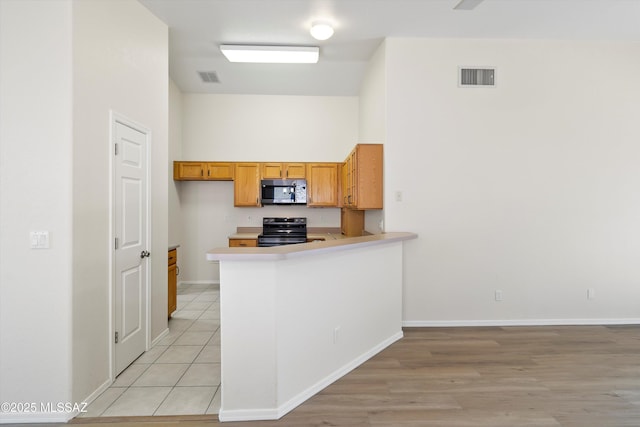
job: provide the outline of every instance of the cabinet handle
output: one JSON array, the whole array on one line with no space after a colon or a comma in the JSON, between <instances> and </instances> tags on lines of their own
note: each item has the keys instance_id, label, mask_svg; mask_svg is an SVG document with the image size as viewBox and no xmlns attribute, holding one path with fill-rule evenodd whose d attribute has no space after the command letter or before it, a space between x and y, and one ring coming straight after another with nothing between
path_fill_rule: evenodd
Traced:
<instances>
[{"instance_id":1,"label":"cabinet handle","mask_svg":"<svg viewBox=\"0 0 640 427\"><path fill-rule=\"evenodd\" d=\"M286 172L286 176L288 179L288 169Z\"/></svg>"},{"instance_id":2,"label":"cabinet handle","mask_svg":"<svg viewBox=\"0 0 640 427\"><path fill-rule=\"evenodd\" d=\"M239 243L239 246L247 246L247 244L245 243Z\"/></svg>"},{"instance_id":3,"label":"cabinet handle","mask_svg":"<svg viewBox=\"0 0 640 427\"><path fill-rule=\"evenodd\" d=\"M180 271L179 266L176 266L176 276L180 274Z\"/></svg>"},{"instance_id":4,"label":"cabinet handle","mask_svg":"<svg viewBox=\"0 0 640 427\"><path fill-rule=\"evenodd\" d=\"M210 177L210 170L208 170L208 177Z\"/></svg>"},{"instance_id":5,"label":"cabinet handle","mask_svg":"<svg viewBox=\"0 0 640 427\"><path fill-rule=\"evenodd\" d=\"M201 168L201 178L203 175L203 171Z\"/></svg>"}]
</instances>

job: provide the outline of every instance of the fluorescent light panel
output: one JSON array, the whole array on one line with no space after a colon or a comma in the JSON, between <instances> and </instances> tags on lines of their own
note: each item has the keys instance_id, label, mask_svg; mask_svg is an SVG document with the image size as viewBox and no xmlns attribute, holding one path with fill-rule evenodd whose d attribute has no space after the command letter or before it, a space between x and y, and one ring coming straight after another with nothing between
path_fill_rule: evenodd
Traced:
<instances>
[{"instance_id":1,"label":"fluorescent light panel","mask_svg":"<svg viewBox=\"0 0 640 427\"><path fill-rule=\"evenodd\" d=\"M280 46L263 46L259 45L255 46L245 45L221 45L220 49L227 59L231 62L266 63L317 63L319 56L319 47Z\"/></svg>"}]
</instances>

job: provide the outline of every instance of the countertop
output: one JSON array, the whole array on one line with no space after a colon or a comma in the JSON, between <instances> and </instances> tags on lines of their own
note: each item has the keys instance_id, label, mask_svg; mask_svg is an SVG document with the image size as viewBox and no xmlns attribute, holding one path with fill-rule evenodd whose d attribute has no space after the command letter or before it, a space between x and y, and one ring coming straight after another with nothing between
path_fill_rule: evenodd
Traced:
<instances>
[{"instance_id":1,"label":"countertop","mask_svg":"<svg viewBox=\"0 0 640 427\"><path fill-rule=\"evenodd\" d=\"M181 246L178 244L176 245L169 245L168 250L169 251L176 249Z\"/></svg>"},{"instance_id":2,"label":"countertop","mask_svg":"<svg viewBox=\"0 0 640 427\"><path fill-rule=\"evenodd\" d=\"M316 239L321 240L338 240L346 237L340 233L330 232L317 232L311 233L307 232L307 238L312 240ZM229 239L257 239L260 232L238 232L228 236Z\"/></svg>"},{"instance_id":3,"label":"countertop","mask_svg":"<svg viewBox=\"0 0 640 427\"><path fill-rule=\"evenodd\" d=\"M332 227L309 227L307 230L307 238L313 240L315 239L328 241L329 240L337 240L346 238L341 233L340 228ZM238 227L237 232L228 236L229 239L257 239L258 235L262 233L262 227Z\"/></svg>"},{"instance_id":4,"label":"countertop","mask_svg":"<svg viewBox=\"0 0 640 427\"><path fill-rule=\"evenodd\" d=\"M341 238L291 245L287 245L271 247L245 247L241 248L233 247L216 248L207 252L206 257L207 261L223 261L227 260L231 261L254 260L269 261L286 259L301 256L306 256L330 252L346 250L391 243L418 238L417 234L408 232L391 232L386 233L370 235L358 237L349 237L341 236Z\"/></svg>"}]
</instances>

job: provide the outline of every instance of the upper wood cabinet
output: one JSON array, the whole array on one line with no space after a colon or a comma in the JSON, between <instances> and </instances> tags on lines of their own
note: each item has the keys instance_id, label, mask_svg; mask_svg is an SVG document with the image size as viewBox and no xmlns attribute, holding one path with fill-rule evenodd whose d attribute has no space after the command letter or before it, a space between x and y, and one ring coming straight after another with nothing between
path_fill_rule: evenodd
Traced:
<instances>
[{"instance_id":1,"label":"upper wood cabinet","mask_svg":"<svg viewBox=\"0 0 640 427\"><path fill-rule=\"evenodd\" d=\"M204 179L204 171L206 167L206 163L200 162L182 162L174 161L174 180L200 180Z\"/></svg>"},{"instance_id":2,"label":"upper wood cabinet","mask_svg":"<svg viewBox=\"0 0 640 427\"><path fill-rule=\"evenodd\" d=\"M205 179L210 180L233 180L235 167L234 163L226 162L227 163L217 162L212 163L207 163L207 170L206 174Z\"/></svg>"},{"instance_id":3,"label":"upper wood cabinet","mask_svg":"<svg viewBox=\"0 0 640 427\"><path fill-rule=\"evenodd\" d=\"M329 163L245 162L213 162L179 161L174 162L174 181L207 181L221 180L234 181L234 206L261 206L260 195L260 179L307 179L307 205L311 207L344 207L360 210L383 208L383 144L357 144L343 163Z\"/></svg>"},{"instance_id":4,"label":"upper wood cabinet","mask_svg":"<svg viewBox=\"0 0 640 427\"><path fill-rule=\"evenodd\" d=\"M357 209L383 209L383 148L382 144L358 144L344 161L342 174L343 176L343 205L350 208Z\"/></svg>"},{"instance_id":5,"label":"upper wood cabinet","mask_svg":"<svg viewBox=\"0 0 640 427\"><path fill-rule=\"evenodd\" d=\"M234 174L234 163L228 162L202 162L176 161L174 164L174 180L233 180Z\"/></svg>"},{"instance_id":6,"label":"upper wood cabinet","mask_svg":"<svg viewBox=\"0 0 640 427\"><path fill-rule=\"evenodd\" d=\"M260 163L235 163L234 180L234 206L239 207L254 206L260 206Z\"/></svg>"},{"instance_id":7,"label":"upper wood cabinet","mask_svg":"<svg viewBox=\"0 0 640 427\"><path fill-rule=\"evenodd\" d=\"M338 188L340 164L334 163L309 163L307 166L307 205L319 207L336 207L339 203L338 195L339 193Z\"/></svg>"},{"instance_id":8,"label":"upper wood cabinet","mask_svg":"<svg viewBox=\"0 0 640 427\"><path fill-rule=\"evenodd\" d=\"M262 179L304 179L306 170L305 163L262 163Z\"/></svg>"}]
</instances>

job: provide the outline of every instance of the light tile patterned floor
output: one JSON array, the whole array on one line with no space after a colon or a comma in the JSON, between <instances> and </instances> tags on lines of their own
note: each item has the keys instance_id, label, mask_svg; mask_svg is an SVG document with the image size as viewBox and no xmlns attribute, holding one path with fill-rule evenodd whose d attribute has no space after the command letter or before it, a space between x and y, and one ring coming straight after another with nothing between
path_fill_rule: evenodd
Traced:
<instances>
[{"instance_id":1,"label":"light tile patterned floor","mask_svg":"<svg viewBox=\"0 0 640 427\"><path fill-rule=\"evenodd\" d=\"M217 414L220 406L220 351L219 318L219 291L217 285L182 284L178 287L177 310L169 321L169 334L143 355L118 376L112 386L91 403L81 417L166 415L186 415Z\"/></svg>"}]
</instances>

